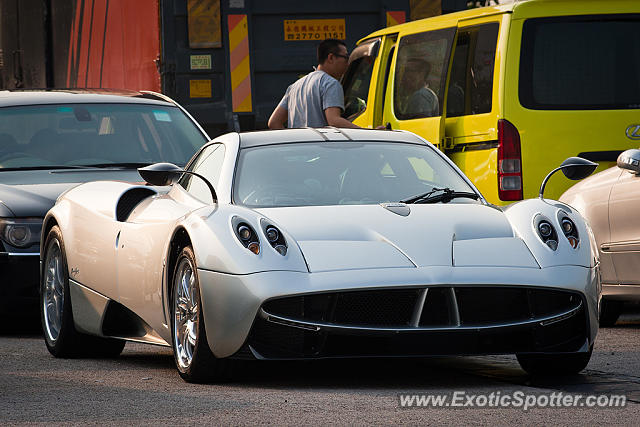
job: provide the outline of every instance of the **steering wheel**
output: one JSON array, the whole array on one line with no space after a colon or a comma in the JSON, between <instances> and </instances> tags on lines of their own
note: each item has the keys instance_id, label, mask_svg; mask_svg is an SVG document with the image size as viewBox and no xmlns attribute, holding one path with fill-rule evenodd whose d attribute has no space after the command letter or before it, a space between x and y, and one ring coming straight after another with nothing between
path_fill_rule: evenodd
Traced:
<instances>
[{"instance_id":1,"label":"steering wheel","mask_svg":"<svg viewBox=\"0 0 640 427\"><path fill-rule=\"evenodd\" d=\"M29 158L33 157L29 154L24 152L4 152L0 151L0 162L3 161L18 158Z\"/></svg>"},{"instance_id":2,"label":"steering wheel","mask_svg":"<svg viewBox=\"0 0 640 427\"><path fill-rule=\"evenodd\" d=\"M293 198L291 195L291 190L287 186L278 184L270 184L262 186L256 188L252 191L242 200L243 204L254 204L259 205L270 204L274 204L277 197L282 196Z\"/></svg>"}]
</instances>

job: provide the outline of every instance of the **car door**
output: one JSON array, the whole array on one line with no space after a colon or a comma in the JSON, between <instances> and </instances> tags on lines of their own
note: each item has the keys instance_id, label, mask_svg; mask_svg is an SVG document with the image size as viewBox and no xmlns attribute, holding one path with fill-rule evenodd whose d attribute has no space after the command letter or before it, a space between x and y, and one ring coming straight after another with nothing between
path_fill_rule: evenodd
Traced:
<instances>
[{"instance_id":1,"label":"car door","mask_svg":"<svg viewBox=\"0 0 640 427\"><path fill-rule=\"evenodd\" d=\"M412 131L444 150L445 93L452 48L456 32L455 28L440 29L409 34L401 34L394 50L384 100L382 118L383 123L392 128Z\"/></svg>"},{"instance_id":2,"label":"car door","mask_svg":"<svg viewBox=\"0 0 640 427\"><path fill-rule=\"evenodd\" d=\"M170 280L172 272L165 270L169 242L176 227L177 221L197 209L211 205L213 201L209 188L201 178L190 175L184 175L167 195L156 196L141 202L121 224L121 229L117 243L117 273L121 303L138 313L152 326L168 322L165 315L168 311L164 304L165 300L163 280ZM203 148L188 168L204 176L214 187L218 184L225 152L224 144L210 144Z\"/></svg>"},{"instance_id":3,"label":"car door","mask_svg":"<svg viewBox=\"0 0 640 427\"><path fill-rule=\"evenodd\" d=\"M611 254L617 277L618 282L622 284L640 284L640 176L623 171L618 180L613 186L609 200L609 214L611 242L607 249Z\"/></svg>"},{"instance_id":4,"label":"car door","mask_svg":"<svg viewBox=\"0 0 640 427\"><path fill-rule=\"evenodd\" d=\"M166 258L170 239L178 219L201 205L193 206L176 199L174 195L176 191L172 189L168 194L150 197L139 203L127 217L119 222L119 231L115 237L116 257L116 274L119 293L119 302L142 317L155 330L162 324L168 325L165 315L164 304L165 299L163 282L166 275Z\"/></svg>"}]
</instances>

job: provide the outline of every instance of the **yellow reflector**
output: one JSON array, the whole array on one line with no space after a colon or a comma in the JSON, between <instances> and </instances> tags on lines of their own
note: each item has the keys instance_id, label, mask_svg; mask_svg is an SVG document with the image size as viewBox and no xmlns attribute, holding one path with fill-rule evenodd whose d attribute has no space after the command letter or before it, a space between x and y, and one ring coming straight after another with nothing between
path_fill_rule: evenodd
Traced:
<instances>
[{"instance_id":1,"label":"yellow reflector","mask_svg":"<svg viewBox=\"0 0 640 427\"><path fill-rule=\"evenodd\" d=\"M578 244L578 239L573 236L569 236L568 239L568 240L573 249L577 248Z\"/></svg>"},{"instance_id":2,"label":"yellow reflector","mask_svg":"<svg viewBox=\"0 0 640 427\"><path fill-rule=\"evenodd\" d=\"M259 244L255 242L251 242L247 247L250 251L257 255L260 253L260 248Z\"/></svg>"}]
</instances>

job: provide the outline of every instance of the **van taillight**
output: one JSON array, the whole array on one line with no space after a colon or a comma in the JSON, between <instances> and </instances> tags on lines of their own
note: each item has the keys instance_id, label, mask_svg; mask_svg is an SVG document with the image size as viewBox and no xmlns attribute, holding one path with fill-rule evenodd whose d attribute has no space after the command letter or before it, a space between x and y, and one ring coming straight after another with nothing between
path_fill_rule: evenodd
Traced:
<instances>
[{"instance_id":1,"label":"van taillight","mask_svg":"<svg viewBox=\"0 0 640 427\"><path fill-rule=\"evenodd\" d=\"M498 193L500 200L506 201L523 200L521 160L521 153L519 132L513 124L504 119L499 119L498 124Z\"/></svg>"}]
</instances>

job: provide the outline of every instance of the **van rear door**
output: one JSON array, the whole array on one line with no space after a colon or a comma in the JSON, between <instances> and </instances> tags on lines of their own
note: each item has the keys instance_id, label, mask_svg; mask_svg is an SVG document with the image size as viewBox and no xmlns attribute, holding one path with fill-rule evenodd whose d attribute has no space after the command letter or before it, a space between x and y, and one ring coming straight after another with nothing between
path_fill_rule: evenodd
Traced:
<instances>
[{"instance_id":1,"label":"van rear door","mask_svg":"<svg viewBox=\"0 0 640 427\"><path fill-rule=\"evenodd\" d=\"M637 148L640 139L633 131L640 123L640 14L600 13L584 10L581 5L580 10L554 11L557 16L536 17L527 19L513 19L510 27L509 48L505 103L505 117L518 129L521 140L523 188L525 197L534 197L545 174L570 156L581 156L600 163L599 170L614 165L619 152L631 148ZM572 183L557 174L549 181L545 195L550 198L558 198ZM609 8L606 1L600 9ZM635 7L640 13L640 6Z\"/></svg>"}]
</instances>

